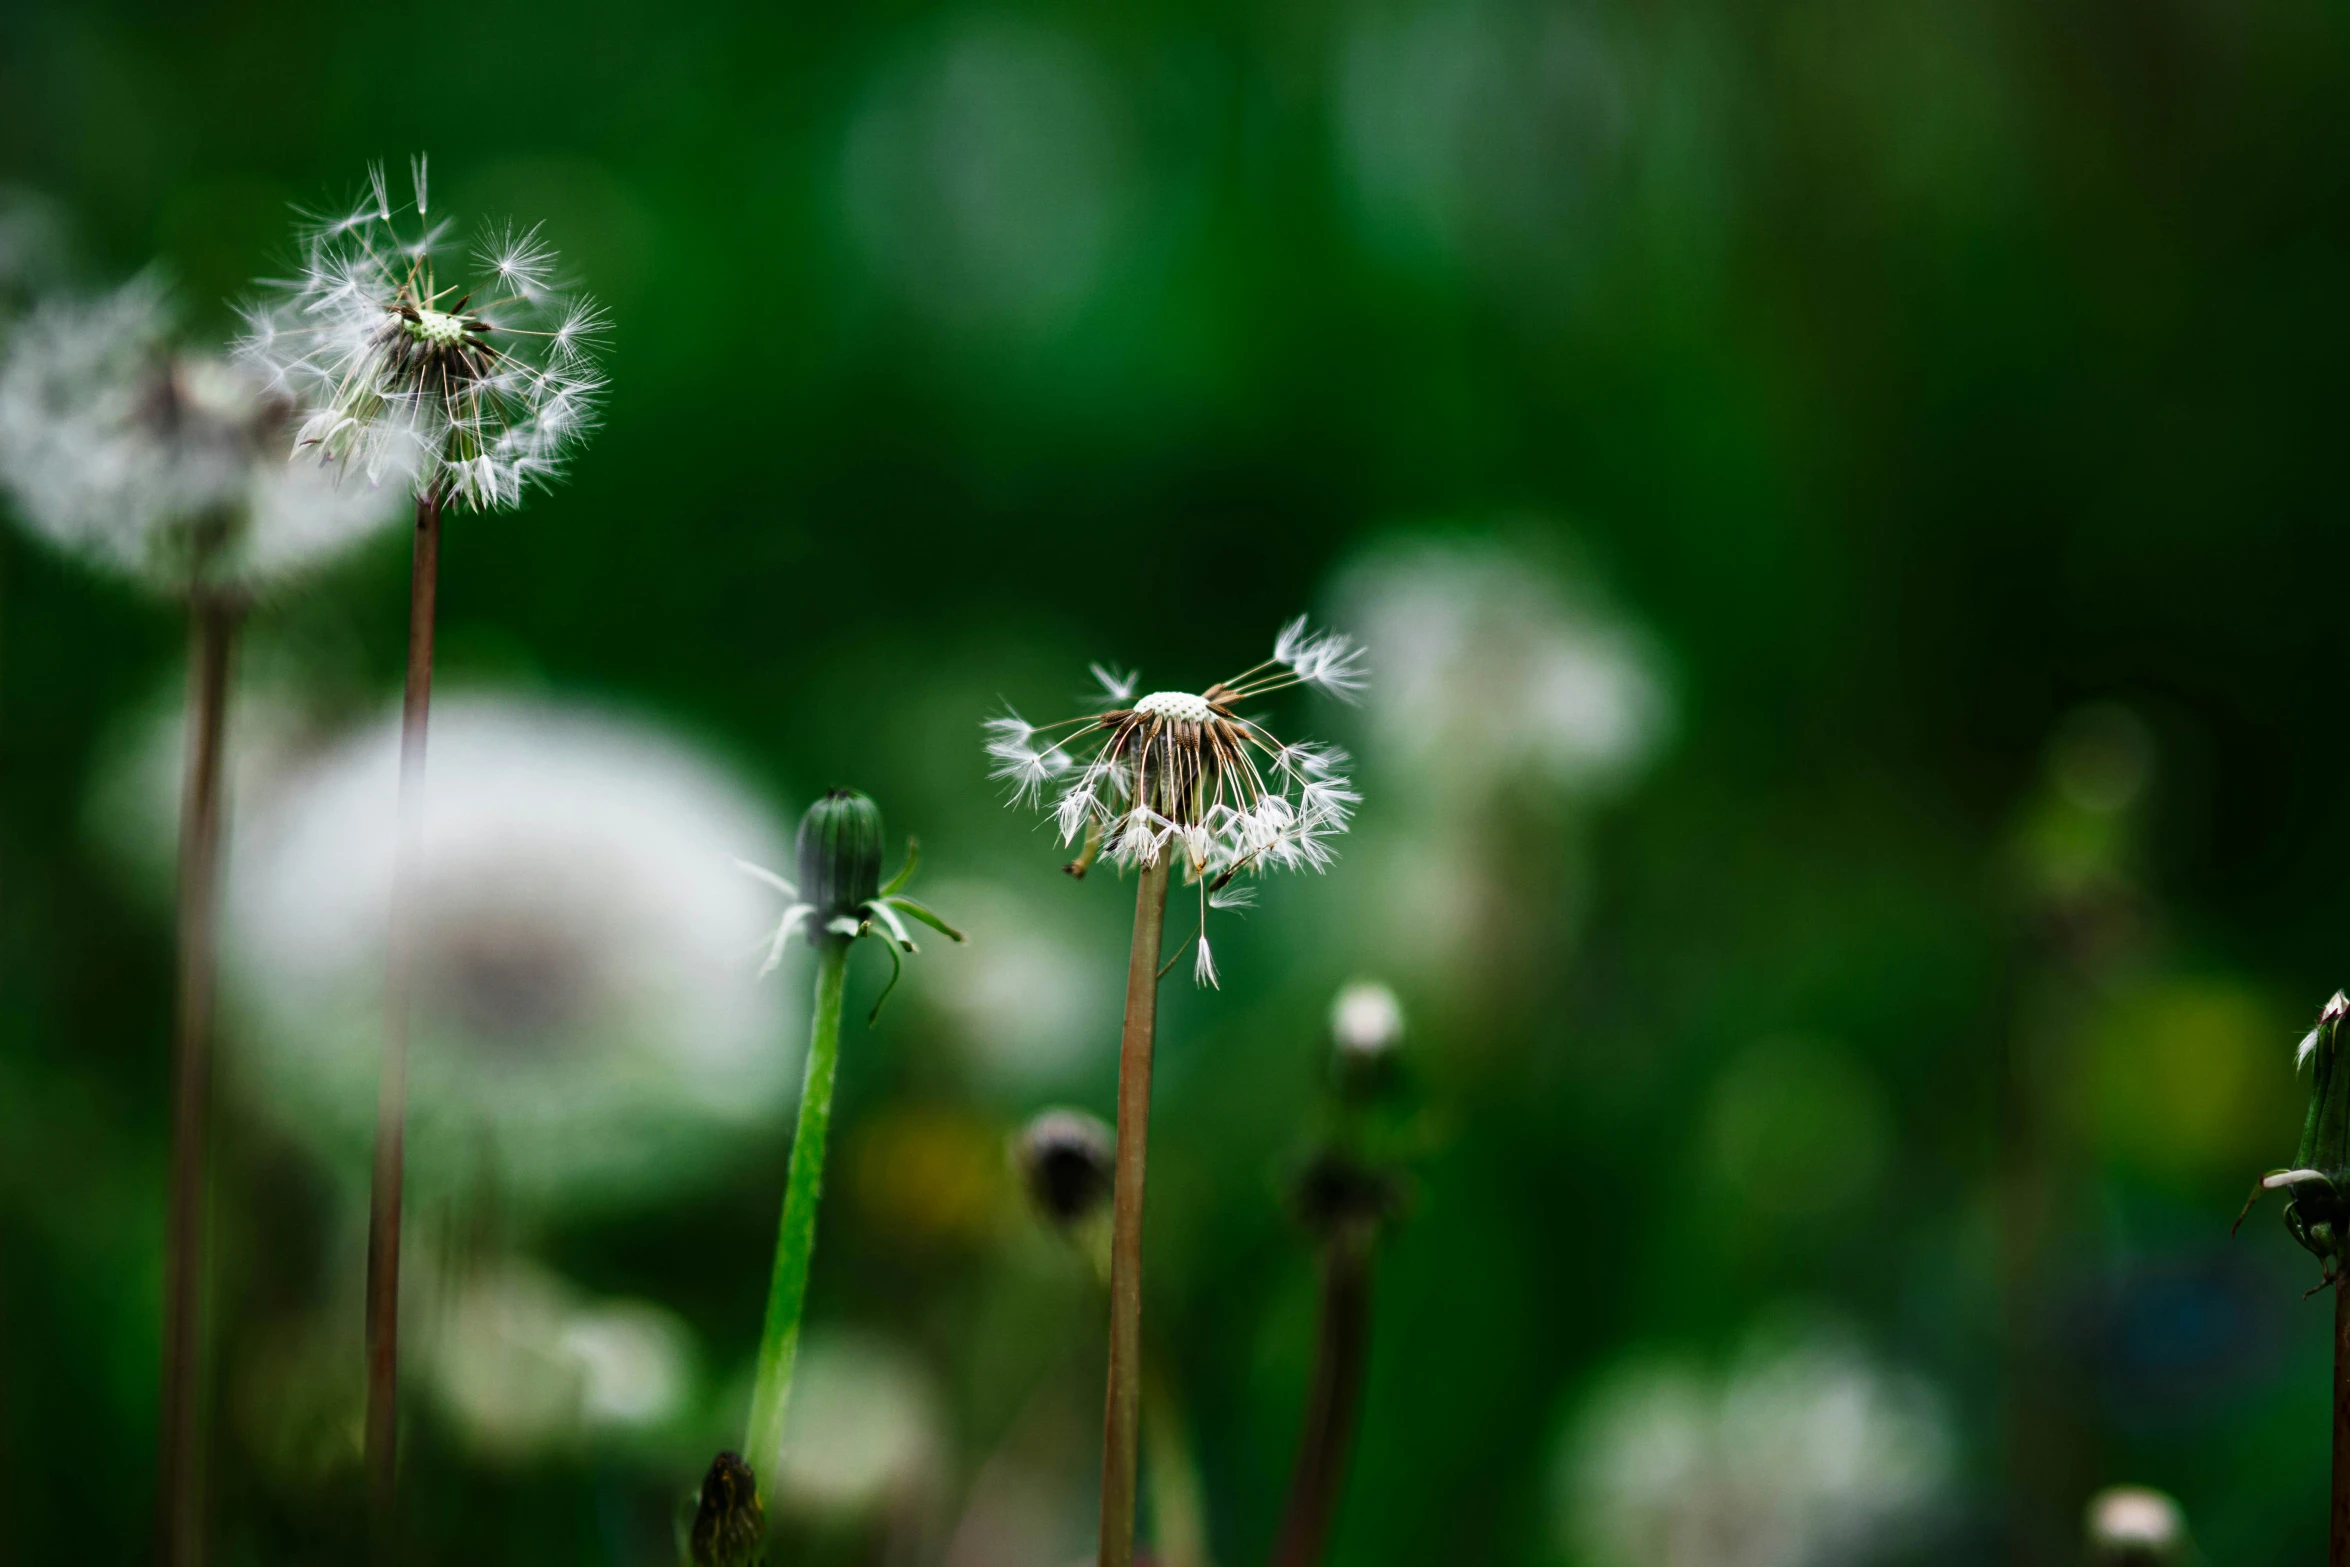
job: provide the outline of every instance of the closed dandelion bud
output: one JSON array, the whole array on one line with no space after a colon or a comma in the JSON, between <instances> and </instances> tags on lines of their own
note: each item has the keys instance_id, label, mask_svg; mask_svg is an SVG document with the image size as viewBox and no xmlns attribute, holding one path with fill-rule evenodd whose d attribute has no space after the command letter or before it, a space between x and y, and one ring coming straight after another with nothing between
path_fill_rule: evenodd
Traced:
<instances>
[{"instance_id":1,"label":"closed dandelion bud","mask_svg":"<svg viewBox=\"0 0 2350 1567\"><path fill-rule=\"evenodd\" d=\"M2091 1499L2086 1513L2087 1555L2092 1567L2170 1567L2187 1559L2187 1532L2182 1511L2172 1497L2151 1488L2125 1485L2106 1488Z\"/></svg>"},{"instance_id":2,"label":"closed dandelion bud","mask_svg":"<svg viewBox=\"0 0 2350 1567\"><path fill-rule=\"evenodd\" d=\"M813 907L809 922L812 940L852 940L864 923L866 909L881 893L882 825L879 809L868 797L854 790L833 789L806 811L798 831L797 852L801 896Z\"/></svg>"},{"instance_id":3,"label":"closed dandelion bud","mask_svg":"<svg viewBox=\"0 0 2350 1567\"><path fill-rule=\"evenodd\" d=\"M689 1539L691 1558L696 1567L751 1567L761 1560L764 1534L764 1511L753 1472L739 1454L724 1450L715 1457L703 1480Z\"/></svg>"},{"instance_id":4,"label":"closed dandelion bud","mask_svg":"<svg viewBox=\"0 0 2350 1567\"><path fill-rule=\"evenodd\" d=\"M2338 991L2325 1005L2315 1025L2298 1045L2295 1064L2310 1069L2310 1101L2294 1166L2267 1173L2246 1203L2245 1214L2266 1190L2285 1192L2284 1220L2295 1241L2321 1261L2321 1287L2341 1280L2350 1251L2350 1136L2350 1073L2342 1059L2342 1027L2350 1015L2350 997Z\"/></svg>"},{"instance_id":5,"label":"closed dandelion bud","mask_svg":"<svg viewBox=\"0 0 2350 1567\"><path fill-rule=\"evenodd\" d=\"M1039 1115L1026 1124L1014 1146L1014 1161L1024 1190L1039 1218L1058 1231L1073 1232L1105 1211L1113 1189L1113 1139L1109 1128L1097 1118L1076 1111L1054 1110Z\"/></svg>"}]
</instances>

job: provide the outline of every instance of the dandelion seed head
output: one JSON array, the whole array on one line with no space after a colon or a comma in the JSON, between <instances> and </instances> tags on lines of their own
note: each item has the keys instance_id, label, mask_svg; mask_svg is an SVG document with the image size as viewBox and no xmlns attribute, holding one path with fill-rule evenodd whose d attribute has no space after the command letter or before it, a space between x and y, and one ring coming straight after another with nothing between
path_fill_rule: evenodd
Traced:
<instances>
[{"instance_id":1,"label":"dandelion seed head","mask_svg":"<svg viewBox=\"0 0 2350 1567\"><path fill-rule=\"evenodd\" d=\"M1244 907L1247 894L1231 890L1234 878L1271 869L1325 869L1335 857L1331 840L1346 831L1359 798L1344 775L1345 753L1316 743L1283 741L1242 705L1296 685L1348 696L1361 684L1360 651L1336 632L1310 630L1301 619L1281 631L1272 659L1203 691L1158 690L1134 699L1138 676L1092 665L1106 708L1040 727L1010 712L983 722L993 776L1007 783L1013 803L1046 805L1062 842L1084 845L1068 869L1078 875L1101 853L1123 868L1156 866L1173 847L1188 881L1199 884L1202 925L1208 908ZM1202 939L1194 974L1203 985L1217 982L1213 957ZM1048 802L1047 785L1065 778Z\"/></svg>"},{"instance_id":2,"label":"dandelion seed head","mask_svg":"<svg viewBox=\"0 0 2350 1567\"><path fill-rule=\"evenodd\" d=\"M451 223L426 220L426 170L420 158L413 163L414 215L395 214L381 167L370 169L369 199L346 214L312 225L297 273L245 308L248 326L237 353L265 381L322 413L305 426L302 453L327 465L380 475L394 459L409 465L418 493L435 492L477 510L513 507L529 489L551 483L593 423L593 404L604 385L589 363L606 320L594 305L559 287L557 258L535 229L499 231L474 250L469 279L450 247Z\"/></svg>"},{"instance_id":3,"label":"dandelion seed head","mask_svg":"<svg viewBox=\"0 0 2350 1567\"><path fill-rule=\"evenodd\" d=\"M1135 713L1147 717L1160 718L1169 722L1205 725L1215 718L1215 710L1204 697L1186 692L1162 691L1143 696L1134 706Z\"/></svg>"}]
</instances>

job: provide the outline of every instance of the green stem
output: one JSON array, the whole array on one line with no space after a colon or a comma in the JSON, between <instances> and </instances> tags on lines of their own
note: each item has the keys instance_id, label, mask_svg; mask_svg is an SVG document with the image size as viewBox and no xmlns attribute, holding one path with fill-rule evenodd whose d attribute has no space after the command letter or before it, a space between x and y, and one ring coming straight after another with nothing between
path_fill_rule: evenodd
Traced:
<instances>
[{"instance_id":1,"label":"green stem","mask_svg":"<svg viewBox=\"0 0 2350 1567\"><path fill-rule=\"evenodd\" d=\"M849 942L827 937L819 948L812 1026L760 1350L744 1452L762 1491L770 1495L784 1446L784 1423L814 1245L824 1157L837 1064Z\"/></svg>"},{"instance_id":2,"label":"green stem","mask_svg":"<svg viewBox=\"0 0 2350 1567\"><path fill-rule=\"evenodd\" d=\"M2333 1434L2328 1567L2350 1567L2350 1288L2338 1282L2335 1288L2335 1329L2333 1391Z\"/></svg>"}]
</instances>

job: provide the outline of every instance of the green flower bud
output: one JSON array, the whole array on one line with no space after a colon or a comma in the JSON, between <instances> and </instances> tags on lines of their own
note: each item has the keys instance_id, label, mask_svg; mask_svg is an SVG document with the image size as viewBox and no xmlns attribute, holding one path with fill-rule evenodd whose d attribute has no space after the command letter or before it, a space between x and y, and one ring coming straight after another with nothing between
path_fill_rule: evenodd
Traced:
<instances>
[{"instance_id":1,"label":"green flower bud","mask_svg":"<svg viewBox=\"0 0 2350 1567\"><path fill-rule=\"evenodd\" d=\"M2285 1192L2284 1221L2294 1240L2321 1262L2323 1285L2333 1285L2350 1273L2350 1064L2342 1061L2342 1028L2350 1018L2350 996L2336 992L2296 1051L2296 1065L2309 1067L2312 1091L2294 1167L2272 1171L2262 1178L2237 1221L2239 1225L2265 1190Z\"/></svg>"},{"instance_id":2,"label":"green flower bud","mask_svg":"<svg viewBox=\"0 0 2350 1567\"><path fill-rule=\"evenodd\" d=\"M868 797L856 791L835 788L810 807L803 817L796 840L800 896L814 908L808 925L811 942L845 941L866 917L866 909L880 894L883 825L879 809ZM851 929L840 928L839 921L846 921Z\"/></svg>"},{"instance_id":3,"label":"green flower bud","mask_svg":"<svg viewBox=\"0 0 2350 1567\"><path fill-rule=\"evenodd\" d=\"M751 1567L761 1560L765 1525L764 1512L753 1472L739 1454L726 1450L716 1455L703 1480L688 1542L694 1567Z\"/></svg>"}]
</instances>

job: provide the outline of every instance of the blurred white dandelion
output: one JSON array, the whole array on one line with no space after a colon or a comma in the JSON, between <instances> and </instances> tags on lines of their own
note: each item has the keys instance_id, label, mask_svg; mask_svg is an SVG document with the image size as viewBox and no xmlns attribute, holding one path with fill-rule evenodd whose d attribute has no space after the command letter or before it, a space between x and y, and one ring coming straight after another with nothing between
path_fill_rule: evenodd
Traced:
<instances>
[{"instance_id":1,"label":"blurred white dandelion","mask_svg":"<svg viewBox=\"0 0 2350 1567\"><path fill-rule=\"evenodd\" d=\"M1404 1019L1400 1001L1392 989L1377 980L1358 980L1346 984L1333 1000L1329 1022L1334 1045L1342 1055L1368 1063L1386 1059L1400 1046L1404 1031Z\"/></svg>"},{"instance_id":2,"label":"blurred white dandelion","mask_svg":"<svg viewBox=\"0 0 2350 1567\"><path fill-rule=\"evenodd\" d=\"M0 368L0 477L25 524L52 546L96 566L136 578L162 591L251 594L332 556L399 515L402 486L289 463L301 414L296 403L242 366L180 348L172 308L162 284L148 276L89 300L51 301L14 327Z\"/></svg>"},{"instance_id":3,"label":"blurred white dandelion","mask_svg":"<svg viewBox=\"0 0 2350 1567\"><path fill-rule=\"evenodd\" d=\"M817 1332L801 1348L787 1417L785 1446L770 1505L803 1512L860 1512L884 1505L935 1479L944 1456L946 1435L939 1392L932 1377L916 1358L888 1341L871 1335Z\"/></svg>"},{"instance_id":4,"label":"blurred white dandelion","mask_svg":"<svg viewBox=\"0 0 2350 1567\"><path fill-rule=\"evenodd\" d=\"M591 359L607 324L596 305L561 284L557 257L536 229L485 229L469 258L452 245L453 224L431 216L425 162L412 163L411 194L396 201L380 165L357 203L308 226L297 271L247 307L239 359L305 410L298 444L331 466L362 469L370 478L410 472L417 493L459 501L476 510L514 506L525 490L551 482L592 424L603 382Z\"/></svg>"},{"instance_id":5,"label":"blurred white dandelion","mask_svg":"<svg viewBox=\"0 0 2350 1567\"><path fill-rule=\"evenodd\" d=\"M506 1461L598 1440L637 1438L657 1433L688 1415L697 1396L696 1348L690 1329L670 1311L643 1300L593 1298L553 1272L524 1258L500 1258L455 1283L438 1321L425 1334L420 1354L429 1384L442 1410L472 1447Z\"/></svg>"},{"instance_id":6,"label":"blurred white dandelion","mask_svg":"<svg viewBox=\"0 0 2350 1567\"><path fill-rule=\"evenodd\" d=\"M969 930L985 932L984 939L942 949L932 962L922 1004L942 1014L971 1061L988 1082L1022 1098L1067 1083L1093 1065L1115 1037L1116 995L1102 951L1036 901L998 882L965 881L940 889L939 904L956 909Z\"/></svg>"},{"instance_id":7,"label":"blurred white dandelion","mask_svg":"<svg viewBox=\"0 0 2350 1567\"><path fill-rule=\"evenodd\" d=\"M742 1139L770 1125L793 1080L777 989L754 983L756 956L771 918L760 889L732 869L734 857L774 859L785 841L773 818L721 771L663 736L619 719L486 697L447 701L434 727L433 787L424 801L412 1058L411 1179L447 1182L489 1177L520 1202L623 1200L668 1190L705 1172ZM397 725L387 721L321 756L280 785L272 818L240 837L230 867L227 929L231 992L249 1022L238 1078L246 1091L328 1160L355 1160L368 1146L381 1041L382 961L396 848Z\"/></svg>"},{"instance_id":8,"label":"blurred white dandelion","mask_svg":"<svg viewBox=\"0 0 2350 1567\"><path fill-rule=\"evenodd\" d=\"M1576 823L1591 804L1629 786L1660 750L1671 729L1672 706L1658 651L1638 627L1542 552L1497 536L1406 535L1374 546L1341 572L1332 591L1337 612L1380 652L1381 677L1366 702L1360 748L1384 808L1364 820L1361 862L1379 889L1351 903L1368 928L1357 932L1394 971L1449 988L1484 986L1556 954L1578 903Z\"/></svg>"},{"instance_id":9,"label":"blurred white dandelion","mask_svg":"<svg viewBox=\"0 0 2350 1567\"><path fill-rule=\"evenodd\" d=\"M1366 707L1378 763L1446 804L1470 805L1496 789L1522 785L1562 792L1602 793L1634 777L1670 732L1671 705L1652 640L1541 559L1498 539L1401 539L1373 550L1343 573L1335 596L1350 624L1381 652L1381 678Z\"/></svg>"},{"instance_id":10,"label":"blurred white dandelion","mask_svg":"<svg viewBox=\"0 0 2350 1567\"><path fill-rule=\"evenodd\" d=\"M1622 1365L1582 1404L1564 1433L1557 1459L1554 1496L1560 1542L1582 1567L1820 1567L1865 1561L1910 1539L1931 1520L1951 1472L1951 1440L1942 1401L1925 1381L1885 1367L1842 1333L1816 1326L1759 1330L1724 1376L1691 1359L1649 1358Z\"/></svg>"},{"instance_id":11,"label":"blurred white dandelion","mask_svg":"<svg viewBox=\"0 0 2350 1567\"><path fill-rule=\"evenodd\" d=\"M2161 1491L2137 1485L2114 1485L2095 1494L2085 1508L2085 1531L2089 1562L2095 1567L2168 1567L2187 1558L2191 1543L2182 1509L2174 1498Z\"/></svg>"}]
</instances>

